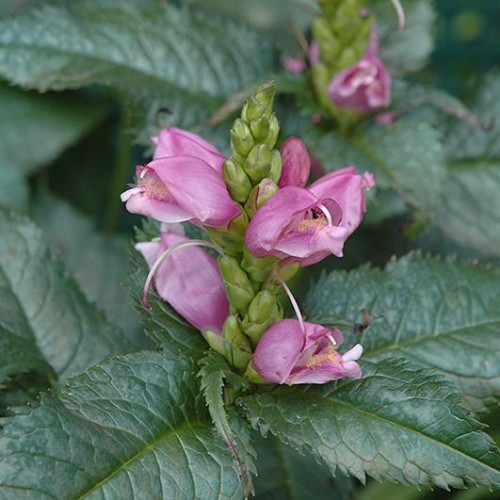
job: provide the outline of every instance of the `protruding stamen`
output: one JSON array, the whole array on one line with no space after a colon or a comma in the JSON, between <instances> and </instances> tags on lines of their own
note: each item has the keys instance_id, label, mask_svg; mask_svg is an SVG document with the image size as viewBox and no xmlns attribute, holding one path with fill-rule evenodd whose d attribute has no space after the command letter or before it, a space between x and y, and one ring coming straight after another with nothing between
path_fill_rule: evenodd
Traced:
<instances>
[{"instance_id":1,"label":"protruding stamen","mask_svg":"<svg viewBox=\"0 0 500 500\"><path fill-rule=\"evenodd\" d=\"M150 269L143 288L142 301L144 306L149 310L151 307L147 299L147 295L153 279L156 273L165 260L169 258L172 254L181 249L191 246L204 246L213 249L222 255L223 251L215 244L202 240L190 240L177 243L167 249L159 256Z\"/></svg>"},{"instance_id":2,"label":"protruding stamen","mask_svg":"<svg viewBox=\"0 0 500 500\"><path fill-rule=\"evenodd\" d=\"M291 303L300 325L302 331L305 335L305 326L302 314L299 307L297 302L291 291L287 285L279 276L275 276L277 281L282 287L286 293Z\"/></svg>"},{"instance_id":3,"label":"protruding stamen","mask_svg":"<svg viewBox=\"0 0 500 500\"><path fill-rule=\"evenodd\" d=\"M329 333L326 335L327 337L330 341L333 346L333 347L337 347L337 343L334 338L332 334L330 333Z\"/></svg>"},{"instance_id":4,"label":"protruding stamen","mask_svg":"<svg viewBox=\"0 0 500 500\"><path fill-rule=\"evenodd\" d=\"M399 0L391 0L392 3L396 11L398 19L398 26L399 32L403 30L405 26L405 14L402 6Z\"/></svg>"},{"instance_id":5,"label":"protruding stamen","mask_svg":"<svg viewBox=\"0 0 500 500\"><path fill-rule=\"evenodd\" d=\"M331 214L327 207L321 203L318 203L317 206L325 216L327 220L328 226L333 226L333 219Z\"/></svg>"}]
</instances>

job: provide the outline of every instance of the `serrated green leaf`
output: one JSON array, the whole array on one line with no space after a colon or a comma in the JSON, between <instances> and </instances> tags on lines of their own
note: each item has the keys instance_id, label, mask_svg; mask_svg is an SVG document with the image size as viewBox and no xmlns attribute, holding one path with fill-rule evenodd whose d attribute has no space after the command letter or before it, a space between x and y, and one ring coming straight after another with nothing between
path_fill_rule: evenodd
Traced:
<instances>
[{"instance_id":1,"label":"serrated green leaf","mask_svg":"<svg viewBox=\"0 0 500 500\"><path fill-rule=\"evenodd\" d=\"M0 21L0 75L17 84L42 90L76 88L96 83L116 88L125 93L129 101L139 102L148 109L152 103L178 102L179 97L189 103L212 107L231 94L246 88L267 77L273 63L272 52L262 36L238 24L216 17L211 17L186 8L177 8L164 2L142 2L138 0L117 3L111 0L86 0L78 2L58 2L38 7L7 21Z\"/></svg>"},{"instance_id":2,"label":"serrated green leaf","mask_svg":"<svg viewBox=\"0 0 500 500\"><path fill-rule=\"evenodd\" d=\"M210 351L199 363L201 367L199 374L201 381L201 387L212 419L217 430L230 452L240 479L243 492L245 499L254 491L251 475L256 473L255 462L255 453L250 442L250 431L233 410L232 415L232 422L240 425L231 425L224 400L224 387L227 379L232 379L236 376L231 370L224 359L214 351Z\"/></svg>"},{"instance_id":3,"label":"serrated green leaf","mask_svg":"<svg viewBox=\"0 0 500 500\"><path fill-rule=\"evenodd\" d=\"M355 165L358 169L372 171L375 175L378 188L392 188L398 191L408 203L424 211L431 211L440 200L443 183L446 174L443 149L438 132L430 124L408 117L389 125L374 125L349 138L345 138L335 134L327 134L317 137L310 137L308 144L315 157L319 159L328 171L348 165Z\"/></svg>"},{"instance_id":4,"label":"serrated green leaf","mask_svg":"<svg viewBox=\"0 0 500 500\"><path fill-rule=\"evenodd\" d=\"M381 48L381 57L387 65L392 75L396 75L421 69L426 63L433 48L433 33L435 18L435 14L430 0L419 0L411 2L403 2L406 18L405 30L397 31L396 14L392 10L392 5L385 2L380 6L385 11L376 19L381 21L380 26ZM387 19L394 19L390 24Z\"/></svg>"},{"instance_id":5,"label":"serrated green leaf","mask_svg":"<svg viewBox=\"0 0 500 500\"><path fill-rule=\"evenodd\" d=\"M270 435L265 438L257 437L255 442L258 458L258 479L256 483L256 500L314 500L332 498L339 500L350 500L352 496L354 485L350 478L339 472L333 477L328 469L324 464L320 464L316 458L308 454L301 454Z\"/></svg>"},{"instance_id":6,"label":"serrated green leaf","mask_svg":"<svg viewBox=\"0 0 500 500\"><path fill-rule=\"evenodd\" d=\"M0 300L2 310L2 327L8 331L0 337L4 342L8 335L21 340L26 347L26 362L30 359L30 350L42 352L43 358L54 368L61 381L71 375L79 372L108 355L124 351L126 347L122 332L105 320L101 313L88 303L73 281L66 273L60 261L55 258L41 232L26 218L12 214L0 212ZM2 352L2 356L7 356L7 352ZM1 360L8 364L9 360ZM25 344L32 344L29 348Z\"/></svg>"},{"instance_id":7,"label":"serrated green leaf","mask_svg":"<svg viewBox=\"0 0 500 500\"><path fill-rule=\"evenodd\" d=\"M454 487L460 488L469 483L500 488L500 454L489 437L481 431L481 424L467 416L464 410L456 405L457 397L452 385L442 381L427 371L414 369L400 361L385 360L376 364L369 362L363 362L364 377L360 380L320 386L278 387L270 392L253 397L245 397L242 401L253 424L265 432L270 431L286 443L320 457L334 471L337 467L365 481L365 473L378 479L386 478L391 481L419 485L433 484L443 488Z\"/></svg>"},{"instance_id":8,"label":"serrated green leaf","mask_svg":"<svg viewBox=\"0 0 500 500\"><path fill-rule=\"evenodd\" d=\"M69 498L242 498L239 483L230 455L208 421L208 415L196 381L196 367L195 362L164 353L144 352L110 360L69 381L62 393L62 401L50 396L43 397L39 407L19 413L7 422L0 437L0 497L7 499L50 497L65 500Z\"/></svg>"},{"instance_id":9,"label":"serrated green leaf","mask_svg":"<svg viewBox=\"0 0 500 500\"><path fill-rule=\"evenodd\" d=\"M371 324L362 334L351 333L348 337L350 343L361 342L365 350L363 358L380 361L390 356L403 357L420 366L429 367L442 373L463 392L463 402L472 410L482 410L500 396L500 277L498 272L451 260L442 260L412 255L387 265L385 272L377 269L364 269L348 272L336 272L324 276L314 284L306 300L306 309L310 320L322 324L333 324L337 318L360 322L360 313L365 308L373 317Z\"/></svg>"},{"instance_id":10,"label":"serrated green leaf","mask_svg":"<svg viewBox=\"0 0 500 500\"><path fill-rule=\"evenodd\" d=\"M90 220L62 200L45 197L36 204L34 211L35 221L54 245L60 250L65 264L90 302L94 303L98 309L104 311L109 319L122 328L128 339L135 344L141 343L144 336L142 332L138 333L139 327L137 314L123 284L126 280L129 256L129 242L127 238L117 235L109 235L98 232L93 228Z\"/></svg>"}]
</instances>

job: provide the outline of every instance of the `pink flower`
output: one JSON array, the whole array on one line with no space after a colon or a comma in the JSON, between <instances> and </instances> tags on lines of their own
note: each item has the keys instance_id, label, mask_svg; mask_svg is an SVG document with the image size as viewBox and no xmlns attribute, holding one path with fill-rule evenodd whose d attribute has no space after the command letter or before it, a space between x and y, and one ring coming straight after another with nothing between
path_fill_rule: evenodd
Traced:
<instances>
[{"instance_id":1,"label":"pink flower","mask_svg":"<svg viewBox=\"0 0 500 500\"><path fill-rule=\"evenodd\" d=\"M365 190L374 186L374 179L371 173L358 174L353 167L347 167L330 173L316 181L306 189L293 186L287 186L281 189L259 209L252 219L246 231L246 245L252 254L259 257L270 256L286 259L290 262L298 262L303 266L313 264L332 254L341 257L344 243L359 225L366 210Z\"/></svg>"},{"instance_id":2,"label":"pink flower","mask_svg":"<svg viewBox=\"0 0 500 500\"><path fill-rule=\"evenodd\" d=\"M346 377L359 378L361 374L361 369L356 361L361 356L363 349L359 343L342 355L337 352L337 347L343 342L343 336L341 331L337 329L330 330L320 325L305 322L302 329L300 321L292 319L284 319L272 325L263 335L259 341L252 359L253 368L262 378L271 383L286 384L296 384L309 383L320 384Z\"/></svg>"},{"instance_id":3,"label":"pink flower","mask_svg":"<svg viewBox=\"0 0 500 500\"><path fill-rule=\"evenodd\" d=\"M217 172L221 172L222 165L226 159L214 146L198 135L175 127L164 128L157 136L152 137L152 141L156 144L153 159L166 157L189 156L200 159L206 162Z\"/></svg>"},{"instance_id":4,"label":"pink flower","mask_svg":"<svg viewBox=\"0 0 500 500\"><path fill-rule=\"evenodd\" d=\"M302 141L296 137L289 137L283 144L280 150L282 161L282 172L278 184L279 187L290 186L304 187L309 177L311 163L309 155L306 147Z\"/></svg>"},{"instance_id":5,"label":"pink flower","mask_svg":"<svg viewBox=\"0 0 500 500\"><path fill-rule=\"evenodd\" d=\"M121 194L121 198L130 212L145 215L167 223L189 221L195 224L216 227L226 227L232 219L240 213L238 208L229 195L221 174L221 168L225 159L216 148L197 135L175 128L168 128L161 131L153 140L157 145L153 160L145 166L136 166L137 185Z\"/></svg>"},{"instance_id":6,"label":"pink flower","mask_svg":"<svg viewBox=\"0 0 500 500\"><path fill-rule=\"evenodd\" d=\"M341 108L350 109L362 114L374 112L388 106L391 99L391 78L386 68L377 55L377 43L375 29L371 35L368 49L364 56L354 65L342 71L333 78L328 87L328 93L331 100Z\"/></svg>"},{"instance_id":7,"label":"pink flower","mask_svg":"<svg viewBox=\"0 0 500 500\"><path fill-rule=\"evenodd\" d=\"M302 73L306 68L306 62L304 58L299 57L295 57L284 55L282 58L282 64L285 71L289 73L294 75Z\"/></svg>"},{"instance_id":8,"label":"pink flower","mask_svg":"<svg viewBox=\"0 0 500 500\"><path fill-rule=\"evenodd\" d=\"M154 276L154 286L160 297L166 301L187 321L202 332L209 330L220 333L224 322L229 314L229 304L225 292L224 284L215 258L211 256L199 247L189 246L172 253L160 266ZM136 244L135 248L142 254L150 268L165 251L173 245L190 241L188 237L163 229L159 241L143 242Z\"/></svg>"}]
</instances>

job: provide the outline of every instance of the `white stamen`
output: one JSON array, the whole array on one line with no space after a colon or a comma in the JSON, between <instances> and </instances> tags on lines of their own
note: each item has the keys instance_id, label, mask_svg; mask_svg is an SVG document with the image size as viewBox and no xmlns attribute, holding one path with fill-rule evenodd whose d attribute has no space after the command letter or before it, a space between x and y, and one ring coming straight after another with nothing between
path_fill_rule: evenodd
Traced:
<instances>
[{"instance_id":1,"label":"white stamen","mask_svg":"<svg viewBox=\"0 0 500 500\"><path fill-rule=\"evenodd\" d=\"M403 30L405 26L405 14L402 6L399 0L390 0L393 5L396 11L398 19L398 26L399 32Z\"/></svg>"},{"instance_id":2,"label":"white stamen","mask_svg":"<svg viewBox=\"0 0 500 500\"><path fill-rule=\"evenodd\" d=\"M147 300L147 295L153 279L156 273L165 260L169 258L172 254L181 249L191 246L204 246L213 249L222 255L223 251L219 247L212 243L202 240L190 240L177 243L167 249L159 256L150 269L143 288L142 300L143 304L147 309L151 308Z\"/></svg>"},{"instance_id":3,"label":"white stamen","mask_svg":"<svg viewBox=\"0 0 500 500\"><path fill-rule=\"evenodd\" d=\"M318 203L317 206L322 212L325 216L327 220L328 226L333 226L333 220L330 212L327 208L326 206L321 203Z\"/></svg>"},{"instance_id":4,"label":"white stamen","mask_svg":"<svg viewBox=\"0 0 500 500\"><path fill-rule=\"evenodd\" d=\"M275 276L277 281L282 287L286 293L291 303L300 325L302 331L305 335L305 326L302 314L295 298L289 288L286 284L279 276Z\"/></svg>"},{"instance_id":5,"label":"white stamen","mask_svg":"<svg viewBox=\"0 0 500 500\"><path fill-rule=\"evenodd\" d=\"M143 168L140 173L139 176L140 179L142 179L146 176L147 172L147 169L145 168Z\"/></svg>"},{"instance_id":6,"label":"white stamen","mask_svg":"<svg viewBox=\"0 0 500 500\"><path fill-rule=\"evenodd\" d=\"M337 346L337 344L332 334L330 333L326 335L327 337L335 348Z\"/></svg>"}]
</instances>

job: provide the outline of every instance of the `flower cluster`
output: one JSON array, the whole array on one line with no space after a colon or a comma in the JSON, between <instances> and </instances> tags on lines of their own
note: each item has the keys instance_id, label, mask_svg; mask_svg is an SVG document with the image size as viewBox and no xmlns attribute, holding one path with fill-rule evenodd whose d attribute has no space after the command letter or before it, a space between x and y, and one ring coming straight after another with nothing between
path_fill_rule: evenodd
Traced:
<instances>
[{"instance_id":1,"label":"flower cluster","mask_svg":"<svg viewBox=\"0 0 500 500\"><path fill-rule=\"evenodd\" d=\"M151 281L158 294L192 325L200 330L210 345L225 357L232 366L253 381L263 383L322 383L345 377L359 377L361 373L357 360L363 351L359 344L342 355L337 350L343 339L341 331L305 322L286 283L300 267L313 264L332 254L340 257L346 240L360 224L366 208L364 191L375 185L371 173L358 174L353 167L346 167L323 176L311 185L307 185L311 164L308 152L302 141L295 137L288 138L278 151L275 147L280 126L272 110L275 84L264 84L246 102L241 115L234 123L231 132L232 157L226 158L213 146L197 135L175 128L164 129L153 140L156 146L152 162L136 169L136 184L121 195L129 211L151 217L162 222L160 237L152 241L138 243L136 247L149 265L150 273L146 282L144 302L147 306L147 290ZM185 236L180 222L188 222L201 228L209 238L205 240L191 240ZM297 319L284 319L280 298L283 291L288 295L297 314ZM217 258L206 252L203 246L212 248L219 254Z\"/></svg>"}]
</instances>

